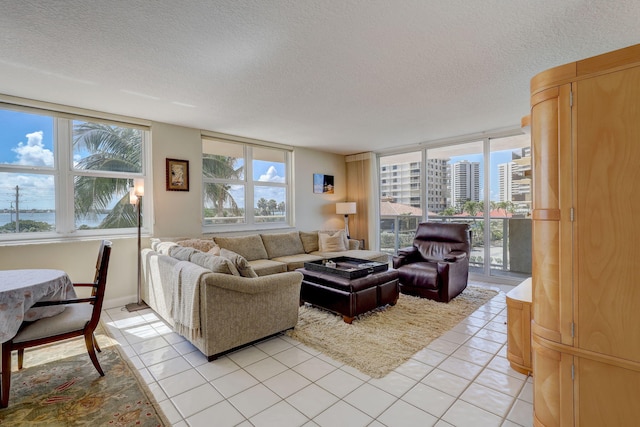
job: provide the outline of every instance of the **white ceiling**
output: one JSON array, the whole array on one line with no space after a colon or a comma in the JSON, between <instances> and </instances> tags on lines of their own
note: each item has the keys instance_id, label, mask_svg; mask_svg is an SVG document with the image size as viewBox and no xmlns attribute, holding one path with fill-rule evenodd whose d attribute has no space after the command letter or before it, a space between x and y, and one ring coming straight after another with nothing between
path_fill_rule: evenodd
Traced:
<instances>
[{"instance_id":1,"label":"white ceiling","mask_svg":"<svg viewBox=\"0 0 640 427\"><path fill-rule=\"evenodd\" d=\"M529 82L532 76L549 68L640 42L640 0L381 0L94 0L0 0L0 93L344 154L386 149L481 132L518 127L522 116L529 111Z\"/></svg>"}]
</instances>

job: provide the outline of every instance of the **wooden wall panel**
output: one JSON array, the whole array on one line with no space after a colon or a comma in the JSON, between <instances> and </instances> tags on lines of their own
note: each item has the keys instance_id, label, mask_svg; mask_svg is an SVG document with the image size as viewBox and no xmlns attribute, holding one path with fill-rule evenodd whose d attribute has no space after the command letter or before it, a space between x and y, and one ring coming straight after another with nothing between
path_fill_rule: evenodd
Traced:
<instances>
[{"instance_id":1,"label":"wooden wall panel","mask_svg":"<svg viewBox=\"0 0 640 427\"><path fill-rule=\"evenodd\" d=\"M637 215L640 207L640 67L603 75L577 83L577 118L576 174L577 273L576 278L579 284L577 298L577 331L576 345L582 349L640 362L640 285L638 277L638 247L640 240L640 228Z\"/></svg>"}]
</instances>

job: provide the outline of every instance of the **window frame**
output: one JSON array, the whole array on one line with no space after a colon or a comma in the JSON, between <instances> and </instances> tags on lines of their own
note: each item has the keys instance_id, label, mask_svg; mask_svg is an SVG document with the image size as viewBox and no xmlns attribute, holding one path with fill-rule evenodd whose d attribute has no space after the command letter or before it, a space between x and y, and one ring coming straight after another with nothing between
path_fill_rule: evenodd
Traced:
<instances>
[{"instance_id":1,"label":"window frame","mask_svg":"<svg viewBox=\"0 0 640 427\"><path fill-rule=\"evenodd\" d=\"M287 146L242 138L235 139L228 136L223 137L202 133L201 141L216 141L229 144L236 144L242 147L244 166L243 179L228 179L207 177L202 173L201 213L202 233L214 233L232 231L250 231L289 228L293 227L293 176L292 159L293 149ZM205 193L207 184L215 184L242 185L244 189L244 222L240 223L218 224L205 224ZM276 187L285 189L285 216L284 221L276 222L256 222L254 212L255 192L256 187ZM253 180L253 161L258 159L254 159L253 148L277 150L283 153L284 159L285 179L283 183ZM202 154L203 161L205 154L203 149Z\"/></svg>"},{"instance_id":2,"label":"window frame","mask_svg":"<svg viewBox=\"0 0 640 427\"><path fill-rule=\"evenodd\" d=\"M52 175L54 182L54 200L55 218L53 231L39 232L0 233L0 243L5 244L91 238L98 236L114 237L135 235L138 227L83 229L77 229L75 225L75 214L74 203L75 197L74 176L86 176L98 178L143 179L146 189L145 194L152 194L150 181L147 177L151 161L149 153L150 139L150 126L146 124L127 122L126 118L97 113L93 114L77 114L82 110L27 100L26 105L6 101L5 97L0 97L0 109L49 117L53 122L52 148L54 158L53 167L6 164L0 163L0 173ZM141 168L140 173L74 169L73 150L73 121L81 121L139 129L142 137ZM149 224L152 217L152 201L150 197L144 197L142 201L142 231L147 235L152 230L144 224Z\"/></svg>"}]
</instances>

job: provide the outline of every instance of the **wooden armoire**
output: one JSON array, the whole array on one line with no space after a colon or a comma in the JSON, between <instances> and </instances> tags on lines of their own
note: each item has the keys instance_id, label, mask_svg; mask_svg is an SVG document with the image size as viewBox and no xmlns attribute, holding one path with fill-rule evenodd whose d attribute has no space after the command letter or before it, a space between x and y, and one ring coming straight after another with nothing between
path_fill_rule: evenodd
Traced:
<instances>
[{"instance_id":1,"label":"wooden armoire","mask_svg":"<svg viewBox=\"0 0 640 427\"><path fill-rule=\"evenodd\" d=\"M550 69L535 76L531 81L531 128L533 155L533 273L532 334L534 386L534 426L640 426L640 44Z\"/></svg>"}]
</instances>

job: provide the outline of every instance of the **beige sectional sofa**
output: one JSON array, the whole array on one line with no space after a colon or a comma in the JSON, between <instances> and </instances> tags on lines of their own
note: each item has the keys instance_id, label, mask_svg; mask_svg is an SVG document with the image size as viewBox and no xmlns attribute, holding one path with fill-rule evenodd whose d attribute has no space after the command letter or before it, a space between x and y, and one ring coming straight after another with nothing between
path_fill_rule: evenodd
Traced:
<instances>
[{"instance_id":1,"label":"beige sectional sofa","mask_svg":"<svg viewBox=\"0 0 640 427\"><path fill-rule=\"evenodd\" d=\"M344 256L386 263L390 262L387 253L359 249L360 241L347 238L343 230L306 231L294 231L283 233L268 233L229 237L217 236L212 238L213 242L221 248L227 249L242 255L249 263L259 276L295 270L303 267L305 262L315 261ZM343 245L327 245L322 243L333 243L338 240L342 240Z\"/></svg>"},{"instance_id":2,"label":"beige sectional sofa","mask_svg":"<svg viewBox=\"0 0 640 427\"><path fill-rule=\"evenodd\" d=\"M151 248L142 249L142 299L169 324L211 360L226 352L293 327L297 324L302 274L295 271L309 261L345 256L388 263L388 254L359 249L359 241L347 239L343 231L321 231L315 232L292 231L286 233L256 234L240 236L201 237L193 239L152 239Z\"/></svg>"}]
</instances>

